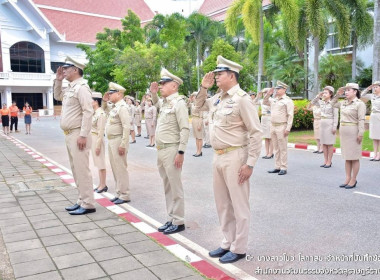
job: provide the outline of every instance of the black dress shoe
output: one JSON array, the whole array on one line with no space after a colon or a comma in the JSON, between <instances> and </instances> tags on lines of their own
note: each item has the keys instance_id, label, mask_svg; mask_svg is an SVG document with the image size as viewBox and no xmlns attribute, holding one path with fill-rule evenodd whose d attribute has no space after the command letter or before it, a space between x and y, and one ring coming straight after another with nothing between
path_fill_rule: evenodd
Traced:
<instances>
[{"instance_id":1,"label":"black dress shoe","mask_svg":"<svg viewBox=\"0 0 380 280\"><path fill-rule=\"evenodd\" d=\"M136 140L135 140L131 142L129 143L132 144L136 143Z\"/></svg>"},{"instance_id":2,"label":"black dress shoe","mask_svg":"<svg viewBox=\"0 0 380 280\"><path fill-rule=\"evenodd\" d=\"M164 232L168 227L172 225L172 222L170 221L166 222L165 224L158 228L159 233L160 232Z\"/></svg>"},{"instance_id":3,"label":"black dress shoe","mask_svg":"<svg viewBox=\"0 0 380 280\"><path fill-rule=\"evenodd\" d=\"M319 151L321 152L318 152L318 154L323 154L323 151Z\"/></svg>"},{"instance_id":4,"label":"black dress shoe","mask_svg":"<svg viewBox=\"0 0 380 280\"><path fill-rule=\"evenodd\" d=\"M346 184L343 184L339 185L340 188L344 188L348 185Z\"/></svg>"},{"instance_id":5,"label":"black dress shoe","mask_svg":"<svg viewBox=\"0 0 380 280\"><path fill-rule=\"evenodd\" d=\"M232 252L228 252L219 259L220 262L224 264L228 263L232 263L237 261L241 259L246 257L246 254L236 254Z\"/></svg>"},{"instance_id":6,"label":"black dress shoe","mask_svg":"<svg viewBox=\"0 0 380 280\"><path fill-rule=\"evenodd\" d=\"M150 145L146 145L146 147L153 147L153 146L149 144Z\"/></svg>"},{"instance_id":7,"label":"black dress shoe","mask_svg":"<svg viewBox=\"0 0 380 280\"><path fill-rule=\"evenodd\" d=\"M130 200L124 200L119 198L116 200L112 202L115 204L121 204L130 202Z\"/></svg>"},{"instance_id":8,"label":"black dress shoe","mask_svg":"<svg viewBox=\"0 0 380 280\"><path fill-rule=\"evenodd\" d=\"M325 165L324 168L331 168L332 164L328 165Z\"/></svg>"},{"instance_id":9,"label":"black dress shoe","mask_svg":"<svg viewBox=\"0 0 380 280\"><path fill-rule=\"evenodd\" d=\"M108 187L106 186L102 189L96 189L96 191L94 192L98 193L107 192L108 191Z\"/></svg>"},{"instance_id":10,"label":"black dress shoe","mask_svg":"<svg viewBox=\"0 0 380 280\"><path fill-rule=\"evenodd\" d=\"M268 159L268 157L267 156L263 156L262 159Z\"/></svg>"},{"instance_id":11,"label":"black dress shoe","mask_svg":"<svg viewBox=\"0 0 380 280\"><path fill-rule=\"evenodd\" d=\"M74 205L69 207L65 207L65 210L69 211L73 211L78 209L79 207L80 209L80 205L76 204L74 204Z\"/></svg>"},{"instance_id":12,"label":"black dress shoe","mask_svg":"<svg viewBox=\"0 0 380 280\"><path fill-rule=\"evenodd\" d=\"M136 137L141 137L141 134L137 134Z\"/></svg>"},{"instance_id":13,"label":"black dress shoe","mask_svg":"<svg viewBox=\"0 0 380 280\"><path fill-rule=\"evenodd\" d=\"M274 157L274 154L270 155L272 156L267 156L267 159L270 159Z\"/></svg>"},{"instance_id":14,"label":"black dress shoe","mask_svg":"<svg viewBox=\"0 0 380 280\"><path fill-rule=\"evenodd\" d=\"M286 175L287 174L287 170L279 170L281 171L277 174L280 175Z\"/></svg>"},{"instance_id":15,"label":"black dress shoe","mask_svg":"<svg viewBox=\"0 0 380 280\"><path fill-rule=\"evenodd\" d=\"M195 154L192 156L197 157L201 157L202 156L202 152L199 154Z\"/></svg>"},{"instance_id":16,"label":"black dress shoe","mask_svg":"<svg viewBox=\"0 0 380 280\"><path fill-rule=\"evenodd\" d=\"M149 136L147 136L143 138L148 139L149 139Z\"/></svg>"},{"instance_id":17,"label":"black dress shoe","mask_svg":"<svg viewBox=\"0 0 380 280\"><path fill-rule=\"evenodd\" d=\"M322 164L324 165L320 165L320 167L324 168L326 165L327 164Z\"/></svg>"},{"instance_id":18,"label":"black dress shoe","mask_svg":"<svg viewBox=\"0 0 380 280\"><path fill-rule=\"evenodd\" d=\"M370 161L375 161L375 158L371 158L373 159L370 159Z\"/></svg>"},{"instance_id":19,"label":"black dress shoe","mask_svg":"<svg viewBox=\"0 0 380 280\"><path fill-rule=\"evenodd\" d=\"M185 230L185 226L184 224L182 225L175 225L173 224L167 228L163 233L163 234L168 235L168 234L172 234L183 231Z\"/></svg>"},{"instance_id":20,"label":"black dress shoe","mask_svg":"<svg viewBox=\"0 0 380 280\"><path fill-rule=\"evenodd\" d=\"M91 209L87 209L82 207L80 207L74 211L70 211L69 214L72 215L82 215L90 213L92 213L96 212L96 209L95 208Z\"/></svg>"},{"instance_id":21,"label":"black dress shoe","mask_svg":"<svg viewBox=\"0 0 380 280\"><path fill-rule=\"evenodd\" d=\"M224 249L220 247L217 249L209 252L209 256L213 258L219 257L217 258L219 258L223 256L224 255L229 252L229 250Z\"/></svg>"},{"instance_id":22,"label":"black dress shoe","mask_svg":"<svg viewBox=\"0 0 380 280\"><path fill-rule=\"evenodd\" d=\"M267 171L269 173L278 173L282 170L278 169L275 169Z\"/></svg>"},{"instance_id":23,"label":"black dress shoe","mask_svg":"<svg viewBox=\"0 0 380 280\"><path fill-rule=\"evenodd\" d=\"M318 153L317 149L316 151L312 152L314 153Z\"/></svg>"},{"instance_id":24,"label":"black dress shoe","mask_svg":"<svg viewBox=\"0 0 380 280\"><path fill-rule=\"evenodd\" d=\"M347 184L345 187L347 189L355 188L357 184L357 180L353 186L352 184L352 186Z\"/></svg>"},{"instance_id":25,"label":"black dress shoe","mask_svg":"<svg viewBox=\"0 0 380 280\"><path fill-rule=\"evenodd\" d=\"M112 202L113 202L117 200L119 198L117 197L113 197L115 198L109 200Z\"/></svg>"},{"instance_id":26,"label":"black dress shoe","mask_svg":"<svg viewBox=\"0 0 380 280\"><path fill-rule=\"evenodd\" d=\"M211 148L211 145L207 144L202 147L206 148Z\"/></svg>"}]
</instances>

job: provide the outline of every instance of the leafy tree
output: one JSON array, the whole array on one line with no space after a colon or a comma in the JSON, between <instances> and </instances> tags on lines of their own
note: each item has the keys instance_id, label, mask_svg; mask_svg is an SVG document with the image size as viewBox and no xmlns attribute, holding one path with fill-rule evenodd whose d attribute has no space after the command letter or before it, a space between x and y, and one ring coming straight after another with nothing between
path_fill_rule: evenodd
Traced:
<instances>
[{"instance_id":1,"label":"leafy tree","mask_svg":"<svg viewBox=\"0 0 380 280\"><path fill-rule=\"evenodd\" d=\"M350 63L345 56L338 56L328 55L321 58L319 76L323 86L327 86L328 85L332 86L336 89L340 87L345 85L346 83L350 81Z\"/></svg>"}]
</instances>

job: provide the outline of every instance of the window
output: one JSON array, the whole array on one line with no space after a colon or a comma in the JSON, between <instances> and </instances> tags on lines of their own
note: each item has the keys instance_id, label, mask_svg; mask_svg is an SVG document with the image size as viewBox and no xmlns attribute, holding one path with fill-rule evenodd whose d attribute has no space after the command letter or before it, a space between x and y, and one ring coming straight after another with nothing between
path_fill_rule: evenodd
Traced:
<instances>
[{"instance_id":1,"label":"window","mask_svg":"<svg viewBox=\"0 0 380 280\"><path fill-rule=\"evenodd\" d=\"M334 23L330 23L328 32L329 32L327 40L326 47L327 52L332 54L351 53L352 51L352 38L351 36L349 42L348 46L344 47L345 48L340 48L338 39L338 35L336 26Z\"/></svg>"},{"instance_id":2,"label":"window","mask_svg":"<svg viewBox=\"0 0 380 280\"><path fill-rule=\"evenodd\" d=\"M40 73L44 73L45 71L44 51L37 45L33 43L24 41L23 42L19 42L15 44L10 48L11 70L14 72L19 72Z\"/></svg>"}]
</instances>

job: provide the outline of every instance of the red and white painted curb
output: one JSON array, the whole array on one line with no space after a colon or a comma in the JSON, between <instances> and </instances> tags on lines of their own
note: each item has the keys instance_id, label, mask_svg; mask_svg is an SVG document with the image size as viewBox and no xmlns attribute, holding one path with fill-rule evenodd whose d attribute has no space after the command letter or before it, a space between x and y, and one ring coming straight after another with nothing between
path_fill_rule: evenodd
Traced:
<instances>
[{"instance_id":1,"label":"red and white painted curb","mask_svg":"<svg viewBox=\"0 0 380 280\"><path fill-rule=\"evenodd\" d=\"M160 224L127 204L120 205L116 205L109 200L115 197L107 192L102 194L94 193L96 202L130 223L134 227L160 244L181 260L189 264L195 269L210 279L225 280L232 280L236 279L249 280L257 280L257 279L231 264L223 265L223 270L217 267L218 265L217 260L209 258L206 250L179 234L174 234L169 236L165 235L138 217L142 217L156 227ZM40 162L53 172L60 176L63 182L72 186L76 186L73 178L69 170L57 163L41 154L21 141L12 137L1 134L36 160ZM198 256L196 253L192 252L177 242L177 240L201 253L203 257ZM232 277L222 270L228 271L229 274L234 275L235 278Z\"/></svg>"},{"instance_id":2,"label":"red and white painted curb","mask_svg":"<svg viewBox=\"0 0 380 280\"><path fill-rule=\"evenodd\" d=\"M288 143L288 148L300 149L305 150L315 151L317 150L317 146L315 145L311 145L300 143L296 144L292 143ZM374 153L369 151L362 151L362 157L374 157ZM340 153L341 155L341 148L335 148L334 146L334 153L339 155Z\"/></svg>"}]
</instances>

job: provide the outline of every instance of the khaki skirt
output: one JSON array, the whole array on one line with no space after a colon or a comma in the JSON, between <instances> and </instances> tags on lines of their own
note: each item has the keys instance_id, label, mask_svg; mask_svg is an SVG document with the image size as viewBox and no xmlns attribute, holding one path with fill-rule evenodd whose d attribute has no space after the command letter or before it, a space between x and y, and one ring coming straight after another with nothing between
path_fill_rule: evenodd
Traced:
<instances>
[{"instance_id":1,"label":"khaki skirt","mask_svg":"<svg viewBox=\"0 0 380 280\"><path fill-rule=\"evenodd\" d=\"M192 126L194 138L199 139L203 139L203 119L195 116L193 116L192 119ZM200 130L198 130L198 127L200 127Z\"/></svg>"},{"instance_id":2,"label":"khaki skirt","mask_svg":"<svg viewBox=\"0 0 380 280\"><path fill-rule=\"evenodd\" d=\"M358 127L357 125L353 126L342 126L341 124L340 129L340 140L342 153L342 157L346 160L359 160L362 156L362 144L358 144L357 140L358 134Z\"/></svg>"},{"instance_id":3,"label":"khaki skirt","mask_svg":"<svg viewBox=\"0 0 380 280\"><path fill-rule=\"evenodd\" d=\"M102 142L100 149L100 154L98 155L96 155L96 143L98 136L98 135L91 134L92 140L91 151L93 159L94 164L95 168L96 166L99 170L106 169L105 156L105 152L104 139Z\"/></svg>"},{"instance_id":4,"label":"khaki skirt","mask_svg":"<svg viewBox=\"0 0 380 280\"><path fill-rule=\"evenodd\" d=\"M314 137L316 139L320 139L320 126L321 120L319 119L314 119L313 123Z\"/></svg>"},{"instance_id":5,"label":"khaki skirt","mask_svg":"<svg viewBox=\"0 0 380 280\"><path fill-rule=\"evenodd\" d=\"M142 126L141 125L141 115L135 115L134 120L134 124L138 127Z\"/></svg>"},{"instance_id":6,"label":"khaki skirt","mask_svg":"<svg viewBox=\"0 0 380 280\"><path fill-rule=\"evenodd\" d=\"M262 115L261 118L261 123L263 135L263 138L270 139L271 137L270 129L271 123L271 116L269 115Z\"/></svg>"},{"instance_id":7,"label":"khaki skirt","mask_svg":"<svg viewBox=\"0 0 380 280\"><path fill-rule=\"evenodd\" d=\"M156 125L155 121L152 120L154 119L145 119L146 123L147 131L149 136L155 136Z\"/></svg>"},{"instance_id":8,"label":"khaki skirt","mask_svg":"<svg viewBox=\"0 0 380 280\"><path fill-rule=\"evenodd\" d=\"M369 138L371 139L380 140L380 113L371 113L370 117L369 130Z\"/></svg>"},{"instance_id":9,"label":"khaki skirt","mask_svg":"<svg viewBox=\"0 0 380 280\"><path fill-rule=\"evenodd\" d=\"M332 133L333 125L333 119L321 119L320 124L320 140L321 144L328 145L334 145L336 142L336 134L334 134Z\"/></svg>"}]
</instances>

